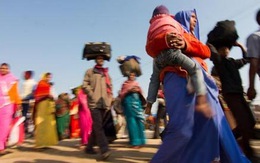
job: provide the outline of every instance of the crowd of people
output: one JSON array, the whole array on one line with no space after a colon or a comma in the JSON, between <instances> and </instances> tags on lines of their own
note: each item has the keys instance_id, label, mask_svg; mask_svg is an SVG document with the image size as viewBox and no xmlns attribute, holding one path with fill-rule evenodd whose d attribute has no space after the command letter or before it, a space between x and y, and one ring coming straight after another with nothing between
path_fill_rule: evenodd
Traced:
<instances>
[{"instance_id":1,"label":"crowd of people","mask_svg":"<svg viewBox=\"0 0 260 163\"><path fill-rule=\"evenodd\" d=\"M115 98L113 94L113 83L108 69L104 67L105 60L110 60L101 54L94 56L95 66L87 70L81 85L72 89L73 99L68 92L60 93L57 98L53 93L52 73L48 72L43 74L41 79L37 82L33 79L34 72L30 70L23 72L24 80L20 91L18 80L11 72L9 63L1 63L0 69L0 156L7 154L6 148L9 140L12 121L17 117L25 117L23 133L27 136L31 134L35 141L35 148L42 150L56 144L61 140L69 138L80 138L79 149L83 150L88 154L100 154L101 160L105 160L112 154L108 145L118 138L129 138L129 147L138 149L146 144L146 128L147 118L154 123L154 139L162 138L162 143L151 160L151 163L243 163L252 162L253 154L249 141L254 138L254 127L256 122L249 105L248 100L252 100L256 97L255 84L255 74L260 75L259 67L260 49L260 34L259 30L250 35L247 40L247 49L241 44L237 42L238 36L234 20L219 21L213 29L208 33L208 39L206 43L200 41L198 18L196 10L180 11L173 16L166 6L160 5L155 8L152 14L148 31L146 47L147 54L153 58L153 70L150 80L147 98L143 96L143 91L136 79L141 73L133 69L122 74L127 78ZM249 75L250 84L246 94L243 89L239 69L248 63L250 64ZM228 56L233 47L239 47L242 52L242 59L233 59ZM158 108L156 117L151 117L151 107L158 100ZM205 59L209 59L215 64L210 75ZM260 9L256 16L256 20L260 27ZM164 129L161 133L162 119ZM29 129L33 124L34 130ZM99 150L93 147L98 146Z\"/></svg>"}]
</instances>

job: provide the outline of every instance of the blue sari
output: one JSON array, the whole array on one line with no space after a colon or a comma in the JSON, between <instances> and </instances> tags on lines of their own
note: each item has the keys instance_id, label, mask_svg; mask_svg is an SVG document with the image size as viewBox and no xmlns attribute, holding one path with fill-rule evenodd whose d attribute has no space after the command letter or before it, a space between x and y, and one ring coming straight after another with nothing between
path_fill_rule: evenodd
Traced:
<instances>
[{"instance_id":1,"label":"blue sari","mask_svg":"<svg viewBox=\"0 0 260 163\"><path fill-rule=\"evenodd\" d=\"M151 163L210 163L213 161L218 161L222 163L246 163L250 162L241 151L234 137L222 110L218 98L218 89L212 77L208 75L206 71L202 70L204 75L204 79L206 84L208 93L207 96L213 112L214 112L214 117L209 119L200 113L195 111L195 94L188 94L186 87L187 83L187 80L175 73L167 73L164 78L164 89L166 101L166 110L169 116L169 122L164 132L163 138L163 142L158 151L152 159Z\"/></svg>"},{"instance_id":2,"label":"blue sari","mask_svg":"<svg viewBox=\"0 0 260 163\"><path fill-rule=\"evenodd\" d=\"M123 106L124 112L126 119L129 136L129 140L131 145L136 146L144 145L145 143L145 138L144 129L145 131L144 122L144 117L142 103L139 93L130 93L126 95L123 101Z\"/></svg>"}]
</instances>

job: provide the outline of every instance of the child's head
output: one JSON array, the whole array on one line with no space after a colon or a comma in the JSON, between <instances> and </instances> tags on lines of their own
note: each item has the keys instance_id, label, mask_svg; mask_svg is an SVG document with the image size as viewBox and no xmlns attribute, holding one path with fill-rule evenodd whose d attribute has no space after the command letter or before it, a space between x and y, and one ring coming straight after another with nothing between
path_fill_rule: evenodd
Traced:
<instances>
[{"instance_id":1,"label":"child's head","mask_svg":"<svg viewBox=\"0 0 260 163\"><path fill-rule=\"evenodd\" d=\"M161 6L158 6L154 9L152 17L162 14L168 14L169 16L170 13L167 7L163 5L159 5Z\"/></svg>"}]
</instances>

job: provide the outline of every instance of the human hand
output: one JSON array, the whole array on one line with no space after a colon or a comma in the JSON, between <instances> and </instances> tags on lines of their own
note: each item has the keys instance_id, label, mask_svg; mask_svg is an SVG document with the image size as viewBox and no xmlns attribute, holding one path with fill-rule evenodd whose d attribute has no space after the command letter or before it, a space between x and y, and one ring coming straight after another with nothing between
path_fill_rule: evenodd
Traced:
<instances>
[{"instance_id":1,"label":"human hand","mask_svg":"<svg viewBox=\"0 0 260 163\"><path fill-rule=\"evenodd\" d=\"M255 88L251 87L249 87L247 91L247 95L249 100L253 100L256 96L257 93L256 92Z\"/></svg>"},{"instance_id":2,"label":"human hand","mask_svg":"<svg viewBox=\"0 0 260 163\"><path fill-rule=\"evenodd\" d=\"M150 115L151 115L151 112L152 104L148 102L145 108L145 114Z\"/></svg>"},{"instance_id":3,"label":"human hand","mask_svg":"<svg viewBox=\"0 0 260 163\"><path fill-rule=\"evenodd\" d=\"M139 88L138 87L134 87L130 90L133 92L138 92L139 90Z\"/></svg>"},{"instance_id":4,"label":"human hand","mask_svg":"<svg viewBox=\"0 0 260 163\"><path fill-rule=\"evenodd\" d=\"M179 49L184 49L186 48L186 44L185 41L182 36L175 34L177 33L168 33L166 36L166 38L168 46L172 47L170 48Z\"/></svg>"},{"instance_id":5,"label":"human hand","mask_svg":"<svg viewBox=\"0 0 260 163\"><path fill-rule=\"evenodd\" d=\"M196 99L196 103L195 110L202 113L206 118L212 118L213 114L213 112L209 104L205 95L201 95L203 96L197 96Z\"/></svg>"}]
</instances>

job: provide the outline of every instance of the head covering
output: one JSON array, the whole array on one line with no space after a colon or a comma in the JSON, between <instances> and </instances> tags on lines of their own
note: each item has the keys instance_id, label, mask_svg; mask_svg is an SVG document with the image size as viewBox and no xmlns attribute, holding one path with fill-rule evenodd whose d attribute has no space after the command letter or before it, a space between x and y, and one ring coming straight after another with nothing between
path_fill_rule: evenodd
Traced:
<instances>
[{"instance_id":1,"label":"head covering","mask_svg":"<svg viewBox=\"0 0 260 163\"><path fill-rule=\"evenodd\" d=\"M82 85L79 86L71 88L71 90L72 94L77 95L78 91L82 88Z\"/></svg>"},{"instance_id":2,"label":"head covering","mask_svg":"<svg viewBox=\"0 0 260 163\"><path fill-rule=\"evenodd\" d=\"M153 17L159 14L170 14L170 13L167 7L163 5L159 5L161 6L158 6L154 9L152 17Z\"/></svg>"},{"instance_id":3,"label":"head covering","mask_svg":"<svg viewBox=\"0 0 260 163\"><path fill-rule=\"evenodd\" d=\"M50 75L52 74L49 72L45 72L47 73L43 73L41 76L41 80L46 80L49 74Z\"/></svg>"},{"instance_id":4,"label":"head covering","mask_svg":"<svg viewBox=\"0 0 260 163\"><path fill-rule=\"evenodd\" d=\"M239 36L238 35L235 26L235 21L231 20L224 20L226 21L221 21L217 22L217 23L213 30L210 31L208 35L208 39L207 42L211 44L217 48L217 49L221 47L226 47L231 48L237 40Z\"/></svg>"},{"instance_id":5,"label":"head covering","mask_svg":"<svg viewBox=\"0 0 260 163\"><path fill-rule=\"evenodd\" d=\"M181 11L176 13L174 17L176 21L177 20L189 34L190 32L191 34L190 27L190 20L192 13L195 13L196 17L197 15L195 8L194 10ZM199 38L200 40L199 30L199 26L198 17L197 20L196 25L194 30L194 34L198 40Z\"/></svg>"}]
</instances>

